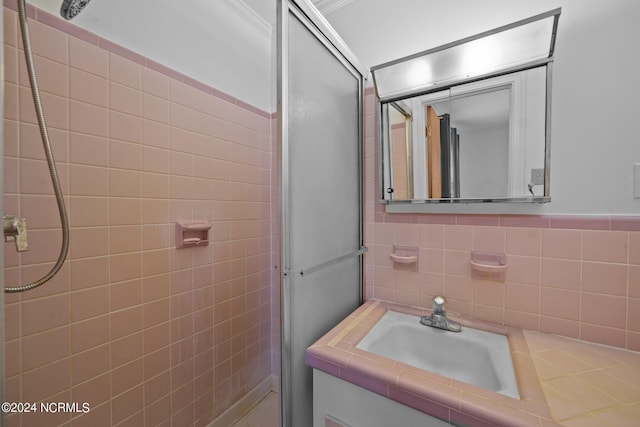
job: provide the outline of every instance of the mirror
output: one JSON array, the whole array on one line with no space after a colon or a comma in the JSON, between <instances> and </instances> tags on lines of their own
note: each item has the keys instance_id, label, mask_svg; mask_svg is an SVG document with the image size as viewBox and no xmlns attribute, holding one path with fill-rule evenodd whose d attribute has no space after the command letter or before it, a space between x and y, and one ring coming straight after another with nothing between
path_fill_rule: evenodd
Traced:
<instances>
[{"instance_id":1,"label":"mirror","mask_svg":"<svg viewBox=\"0 0 640 427\"><path fill-rule=\"evenodd\" d=\"M388 148L390 161L391 173L393 185L390 192L393 198L402 199L413 199L414 195L413 186L413 140L412 136L413 122L413 115L411 110L403 101L389 103L387 107L389 123L388 144Z\"/></svg>"},{"instance_id":2,"label":"mirror","mask_svg":"<svg viewBox=\"0 0 640 427\"><path fill-rule=\"evenodd\" d=\"M445 90L381 104L382 118L382 152L383 202L443 202L527 201L542 202L548 200L546 122L547 66L534 68L452 87Z\"/></svg>"},{"instance_id":3,"label":"mirror","mask_svg":"<svg viewBox=\"0 0 640 427\"><path fill-rule=\"evenodd\" d=\"M551 70L560 9L555 9L508 25L376 66L371 68L377 96L380 101L380 203L522 202L549 202L550 118Z\"/></svg>"}]
</instances>

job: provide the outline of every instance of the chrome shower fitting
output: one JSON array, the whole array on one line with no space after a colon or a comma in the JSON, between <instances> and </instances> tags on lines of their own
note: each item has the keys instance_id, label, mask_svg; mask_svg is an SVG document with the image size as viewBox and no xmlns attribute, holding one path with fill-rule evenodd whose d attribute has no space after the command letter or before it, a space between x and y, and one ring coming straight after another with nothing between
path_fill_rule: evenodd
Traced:
<instances>
[{"instance_id":1,"label":"chrome shower fitting","mask_svg":"<svg viewBox=\"0 0 640 427\"><path fill-rule=\"evenodd\" d=\"M3 215L3 233L6 242L13 241L15 242L16 250L18 252L28 251L27 229L25 218L17 218L11 215Z\"/></svg>"},{"instance_id":2,"label":"chrome shower fitting","mask_svg":"<svg viewBox=\"0 0 640 427\"><path fill-rule=\"evenodd\" d=\"M72 19L79 14L90 1L91 0L64 0L60 10L60 13L63 18L67 20L71 20Z\"/></svg>"}]
</instances>

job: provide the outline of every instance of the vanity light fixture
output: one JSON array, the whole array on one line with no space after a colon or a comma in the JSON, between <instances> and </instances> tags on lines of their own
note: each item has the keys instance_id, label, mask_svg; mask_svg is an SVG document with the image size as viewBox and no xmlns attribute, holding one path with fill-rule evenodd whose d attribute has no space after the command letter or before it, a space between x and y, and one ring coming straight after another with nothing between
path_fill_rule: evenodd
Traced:
<instances>
[{"instance_id":1,"label":"vanity light fixture","mask_svg":"<svg viewBox=\"0 0 640 427\"><path fill-rule=\"evenodd\" d=\"M459 84L526 69L542 65L552 61L557 29L561 8L550 11L466 38L386 63L371 68L377 95L382 102L419 95L446 88Z\"/></svg>"}]
</instances>

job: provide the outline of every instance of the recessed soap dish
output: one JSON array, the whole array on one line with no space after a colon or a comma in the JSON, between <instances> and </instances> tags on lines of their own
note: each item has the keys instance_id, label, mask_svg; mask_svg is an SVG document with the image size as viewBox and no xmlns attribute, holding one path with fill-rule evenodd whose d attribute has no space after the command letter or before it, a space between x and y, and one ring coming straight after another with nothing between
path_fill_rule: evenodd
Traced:
<instances>
[{"instance_id":1,"label":"recessed soap dish","mask_svg":"<svg viewBox=\"0 0 640 427\"><path fill-rule=\"evenodd\" d=\"M209 230L211 229L211 225L205 221L190 221L186 222L176 222L176 248L181 248L205 246L209 245Z\"/></svg>"},{"instance_id":2,"label":"recessed soap dish","mask_svg":"<svg viewBox=\"0 0 640 427\"><path fill-rule=\"evenodd\" d=\"M419 251L417 247L402 246L394 245L393 251L389 256L394 264L394 268L401 268L407 270L418 271L418 258Z\"/></svg>"},{"instance_id":3,"label":"recessed soap dish","mask_svg":"<svg viewBox=\"0 0 640 427\"><path fill-rule=\"evenodd\" d=\"M471 274L472 278L476 279L500 281L504 281L507 268L506 257L504 253L495 253L489 252L471 251Z\"/></svg>"}]
</instances>

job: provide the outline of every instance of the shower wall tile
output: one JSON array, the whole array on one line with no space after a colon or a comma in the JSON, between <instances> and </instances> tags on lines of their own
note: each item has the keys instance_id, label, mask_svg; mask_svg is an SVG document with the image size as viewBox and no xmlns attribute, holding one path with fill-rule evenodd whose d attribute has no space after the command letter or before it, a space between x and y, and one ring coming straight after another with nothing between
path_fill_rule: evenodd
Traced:
<instances>
[{"instance_id":1,"label":"shower wall tile","mask_svg":"<svg viewBox=\"0 0 640 427\"><path fill-rule=\"evenodd\" d=\"M83 289L106 284L109 282L109 257L97 257L95 258L86 258L75 260L70 260L69 263L71 267L71 274L70 281L72 290Z\"/></svg>"},{"instance_id":2,"label":"shower wall tile","mask_svg":"<svg viewBox=\"0 0 640 427\"><path fill-rule=\"evenodd\" d=\"M168 124L169 120L169 103L167 100L152 94L144 93L142 95L142 117L151 120L161 123Z\"/></svg>"},{"instance_id":3,"label":"shower wall tile","mask_svg":"<svg viewBox=\"0 0 640 427\"><path fill-rule=\"evenodd\" d=\"M5 83L3 107L4 107L4 118L7 119L17 120L19 115L18 112L19 108L19 104L18 100L19 96L19 90L17 85L12 83Z\"/></svg>"},{"instance_id":4,"label":"shower wall tile","mask_svg":"<svg viewBox=\"0 0 640 427\"><path fill-rule=\"evenodd\" d=\"M109 138L125 141L139 143L142 141L142 121L140 117L121 113L110 109L109 118Z\"/></svg>"},{"instance_id":5,"label":"shower wall tile","mask_svg":"<svg viewBox=\"0 0 640 427\"><path fill-rule=\"evenodd\" d=\"M110 109L135 116L141 116L142 108L142 95L139 89L133 88L116 83L112 81L109 86L109 95Z\"/></svg>"},{"instance_id":6,"label":"shower wall tile","mask_svg":"<svg viewBox=\"0 0 640 427\"><path fill-rule=\"evenodd\" d=\"M170 78L167 76L153 69L144 67L143 70L143 92L151 94L159 97L164 99L168 99L169 95L169 84Z\"/></svg>"},{"instance_id":7,"label":"shower wall tile","mask_svg":"<svg viewBox=\"0 0 640 427\"><path fill-rule=\"evenodd\" d=\"M84 133L100 137L109 137L109 112L106 108L100 107L85 103L69 101L69 129L73 132ZM26 97L23 102L27 102Z\"/></svg>"},{"instance_id":8,"label":"shower wall tile","mask_svg":"<svg viewBox=\"0 0 640 427\"><path fill-rule=\"evenodd\" d=\"M29 295L23 295L21 300L26 301L38 300L45 297L63 294L69 292L69 270L68 266L64 265L53 279L48 283L52 286L47 287L46 289L42 287L32 290ZM23 266L21 270L22 280L29 283L38 279L48 272L51 268L51 264L37 264L33 265Z\"/></svg>"},{"instance_id":9,"label":"shower wall tile","mask_svg":"<svg viewBox=\"0 0 640 427\"><path fill-rule=\"evenodd\" d=\"M27 370L31 370L67 357L69 356L69 346L70 338L68 328L60 328L50 330L46 332L32 335L22 340L22 369Z\"/></svg>"},{"instance_id":10,"label":"shower wall tile","mask_svg":"<svg viewBox=\"0 0 640 427\"><path fill-rule=\"evenodd\" d=\"M29 26L32 42L32 47L34 55L40 56L66 65L68 62L67 35L62 32L47 25L37 22L32 22ZM21 37L18 37L19 43L19 47L23 48Z\"/></svg>"},{"instance_id":11,"label":"shower wall tile","mask_svg":"<svg viewBox=\"0 0 640 427\"><path fill-rule=\"evenodd\" d=\"M273 124L274 117L172 70L29 6L36 64L39 70L45 112L68 212L71 229L68 259L57 276L45 285L23 294L6 294L5 303L6 396L16 401L89 402L92 410L86 414L64 414L44 420L30 415L7 417L9 425L207 425L278 368L278 312L273 265L277 265L277 202ZM7 286L37 279L49 270L57 258L62 234L43 152L17 30L15 2L5 2L4 189L5 208L29 219L30 251L20 254L6 249L4 275ZM211 223L209 247L176 250L175 222L197 219Z\"/></svg>"},{"instance_id":12,"label":"shower wall tile","mask_svg":"<svg viewBox=\"0 0 640 427\"><path fill-rule=\"evenodd\" d=\"M20 191L29 194L51 194L51 184L47 182L50 175L47 165L45 161L37 161L24 159L19 161L20 187ZM66 179L68 172L68 164L60 163L57 170L60 180L61 188L68 194L68 187Z\"/></svg>"},{"instance_id":13,"label":"shower wall tile","mask_svg":"<svg viewBox=\"0 0 640 427\"><path fill-rule=\"evenodd\" d=\"M142 280L138 279L133 279L135 280L121 282L110 286L109 303L110 301L110 310L115 311L137 305L142 303Z\"/></svg>"},{"instance_id":14,"label":"shower wall tile","mask_svg":"<svg viewBox=\"0 0 640 427\"><path fill-rule=\"evenodd\" d=\"M116 226L110 227L108 239L106 239L109 243L109 253L114 254L140 251L142 248L142 241L141 243L142 231L141 226L135 225L131 226Z\"/></svg>"},{"instance_id":15,"label":"shower wall tile","mask_svg":"<svg viewBox=\"0 0 640 427\"><path fill-rule=\"evenodd\" d=\"M19 148L19 137L18 126L16 122L8 120L3 120L4 130L3 134L4 146L4 155L9 156L17 156Z\"/></svg>"},{"instance_id":16,"label":"shower wall tile","mask_svg":"<svg viewBox=\"0 0 640 427\"><path fill-rule=\"evenodd\" d=\"M126 169L138 172L140 171L142 163L142 148L139 144L117 141L112 139L109 144L109 162L111 168Z\"/></svg>"},{"instance_id":17,"label":"shower wall tile","mask_svg":"<svg viewBox=\"0 0 640 427\"><path fill-rule=\"evenodd\" d=\"M640 216L481 215L389 214L374 199L377 192L376 152L377 146L375 131L370 133L365 142L365 241L370 250L365 257L365 288L367 297L431 309L432 296L440 294L448 298L449 311L462 316L567 336L609 345L640 351L638 316L640 305ZM471 250L505 253L508 266L505 281L472 280L469 264ZM418 246L420 253L418 272L395 270L388 257L393 245L402 242ZM376 100L372 90L365 95L365 112L369 131L376 126Z\"/></svg>"},{"instance_id":18,"label":"shower wall tile","mask_svg":"<svg viewBox=\"0 0 640 427\"><path fill-rule=\"evenodd\" d=\"M111 81L136 89L142 89L142 66L117 54L109 53L109 77Z\"/></svg>"},{"instance_id":19,"label":"shower wall tile","mask_svg":"<svg viewBox=\"0 0 640 427\"><path fill-rule=\"evenodd\" d=\"M110 230L106 227L83 227L81 228L74 228L71 232L71 241L74 243L70 247L69 259L75 259L91 257L104 256L109 254L109 244Z\"/></svg>"},{"instance_id":20,"label":"shower wall tile","mask_svg":"<svg viewBox=\"0 0 640 427\"><path fill-rule=\"evenodd\" d=\"M48 228L54 228L59 227L58 211L56 201L54 196L40 195L35 195L31 196L24 196L20 198L20 205L19 209L23 211L34 212L34 215L30 216L29 226L37 229ZM16 209L5 200L5 209Z\"/></svg>"},{"instance_id":21,"label":"shower wall tile","mask_svg":"<svg viewBox=\"0 0 640 427\"><path fill-rule=\"evenodd\" d=\"M169 102L169 125L187 130L193 130L193 117L194 113L192 108L183 106L173 102Z\"/></svg>"},{"instance_id":22,"label":"shower wall tile","mask_svg":"<svg viewBox=\"0 0 640 427\"><path fill-rule=\"evenodd\" d=\"M71 321L74 322L88 319L97 315L109 313L109 288L105 286L84 290L71 292L70 296L71 300Z\"/></svg>"},{"instance_id":23,"label":"shower wall tile","mask_svg":"<svg viewBox=\"0 0 640 427\"><path fill-rule=\"evenodd\" d=\"M131 197L127 198L123 197L110 197L109 202L109 211L108 209L110 225L135 225L141 223L141 201L139 198ZM138 194L136 181L133 181L132 190L124 191L124 186L113 190L114 193L118 194L122 191L126 194ZM112 174L111 177L112 180L118 177L125 177L125 174Z\"/></svg>"},{"instance_id":24,"label":"shower wall tile","mask_svg":"<svg viewBox=\"0 0 640 427\"><path fill-rule=\"evenodd\" d=\"M640 232L630 233L629 246L629 263L631 264L640 265Z\"/></svg>"},{"instance_id":25,"label":"shower wall tile","mask_svg":"<svg viewBox=\"0 0 640 427\"><path fill-rule=\"evenodd\" d=\"M24 302L21 307L22 325L22 336L26 336L31 334L48 330L52 328L63 326L69 323L70 315L69 302L68 297L62 295L58 295L36 300Z\"/></svg>"},{"instance_id":26,"label":"shower wall tile","mask_svg":"<svg viewBox=\"0 0 640 427\"><path fill-rule=\"evenodd\" d=\"M95 75L100 77L109 78L109 65L108 52L92 44L73 37L68 37L69 55L69 66ZM67 39L61 43L67 44Z\"/></svg>"},{"instance_id":27,"label":"shower wall tile","mask_svg":"<svg viewBox=\"0 0 640 427\"><path fill-rule=\"evenodd\" d=\"M70 110L68 106L67 98L49 94L45 92L41 92L41 98L43 109L49 111L47 115L47 123L51 128L64 129L68 128ZM21 120L27 123L37 124L37 119L31 93L29 87L20 87L19 92L19 115ZM9 118L9 116L4 117Z\"/></svg>"},{"instance_id":28,"label":"shower wall tile","mask_svg":"<svg viewBox=\"0 0 640 427\"><path fill-rule=\"evenodd\" d=\"M107 139L74 132L69 132L69 162L73 164L78 164L88 166L108 166L109 159L108 155L109 147Z\"/></svg>"},{"instance_id":29,"label":"shower wall tile","mask_svg":"<svg viewBox=\"0 0 640 427\"><path fill-rule=\"evenodd\" d=\"M69 170L70 194L78 196L107 196L109 192L109 170L106 168L100 168L91 166L75 165L70 165Z\"/></svg>"},{"instance_id":30,"label":"shower wall tile","mask_svg":"<svg viewBox=\"0 0 640 427\"><path fill-rule=\"evenodd\" d=\"M181 81L174 79L169 79L169 99L173 102L189 108L189 109L193 109L193 98L195 89L191 86Z\"/></svg>"},{"instance_id":31,"label":"shower wall tile","mask_svg":"<svg viewBox=\"0 0 640 427\"><path fill-rule=\"evenodd\" d=\"M64 64L40 57L34 59L34 64L38 72L38 82L40 91L64 97L68 96L69 85L68 72L68 67ZM20 60L19 65L19 83L24 86L29 86L29 79L25 62Z\"/></svg>"},{"instance_id":32,"label":"shower wall tile","mask_svg":"<svg viewBox=\"0 0 640 427\"><path fill-rule=\"evenodd\" d=\"M5 11L3 15L3 19L4 31L3 38L5 45L10 46L17 47L17 42L19 31L17 25L17 15L16 11L10 10L5 7Z\"/></svg>"},{"instance_id":33,"label":"shower wall tile","mask_svg":"<svg viewBox=\"0 0 640 427\"><path fill-rule=\"evenodd\" d=\"M38 160L45 160L46 158L43 152L39 128L35 125L27 124L23 124L19 126L19 136L16 140L20 147L20 157ZM49 129L49 135L51 144L54 151L54 157L56 161L66 162L68 154L68 132L56 129Z\"/></svg>"}]
</instances>

